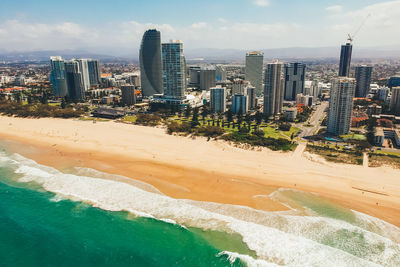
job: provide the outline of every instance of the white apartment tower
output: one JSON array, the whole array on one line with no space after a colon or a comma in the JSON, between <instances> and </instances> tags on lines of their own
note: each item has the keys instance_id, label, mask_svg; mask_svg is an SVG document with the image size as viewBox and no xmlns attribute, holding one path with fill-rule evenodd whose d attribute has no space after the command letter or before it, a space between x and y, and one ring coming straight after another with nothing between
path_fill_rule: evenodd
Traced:
<instances>
[{"instance_id":1,"label":"white apartment tower","mask_svg":"<svg viewBox=\"0 0 400 267\"><path fill-rule=\"evenodd\" d=\"M330 93L330 97L328 119L328 133L335 135L342 135L347 134L350 130L351 120L353 105L353 100L355 93L355 86L356 84L355 79L351 78L344 77L340 77L333 80L331 89Z\"/></svg>"}]
</instances>

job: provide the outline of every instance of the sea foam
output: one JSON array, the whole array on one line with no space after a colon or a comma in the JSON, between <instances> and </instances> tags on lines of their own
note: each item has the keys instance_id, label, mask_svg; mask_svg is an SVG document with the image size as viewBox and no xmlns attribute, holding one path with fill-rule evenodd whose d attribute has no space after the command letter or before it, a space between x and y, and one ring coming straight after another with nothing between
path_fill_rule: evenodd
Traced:
<instances>
[{"instance_id":1,"label":"sea foam","mask_svg":"<svg viewBox=\"0 0 400 267\"><path fill-rule=\"evenodd\" d=\"M339 220L316 216L307 216L297 214L295 210L290 214L260 211L246 207L188 200L180 200L171 198L154 191L150 192L133 185L114 180L105 180L106 174L91 172L91 176L83 175L82 169L79 174L64 173L52 168L38 164L17 154L9 156L0 153L0 162L8 161L9 165L19 176L19 182L32 182L39 183L44 189L66 198L78 199L99 208L112 211L127 211L139 216L148 217L188 227L196 227L204 229L224 231L240 234L249 248L257 253L258 259L251 260L250 256L244 256L247 260L241 259L251 266L272 266L271 264L291 266L400 266L400 246L396 239L399 233L400 229L375 218L358 213L355 213L365 225L365 229L359 225L355 225ZM343 244L331 244L326 240L337 240ZM388 231L394 234L381 234ZM230 253L230 257L239 256Z\"/></svg>"}]
</instances>

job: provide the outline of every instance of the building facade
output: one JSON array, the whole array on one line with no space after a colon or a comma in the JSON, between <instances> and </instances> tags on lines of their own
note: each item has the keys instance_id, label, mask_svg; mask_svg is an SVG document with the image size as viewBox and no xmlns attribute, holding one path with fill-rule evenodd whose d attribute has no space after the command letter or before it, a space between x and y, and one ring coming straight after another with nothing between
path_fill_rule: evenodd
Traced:
<instances>
[{"instance_id":1,"label":"building facade","mask_svg":"<svg viewBox=\"0 0 400 267\"><path fill-rule=\"evenodd\" d=\"M390 111L395 114L395 115L400 116L400 87L393 87L392 90L392 92L390 104Z\"/></svg>"},{"instance_id":2,"label":"building facade","mask_svg":"<svg viewBox=\"0 0 400 267\"><path fill-rule=\"evenodd\" d=\"M296 100L296 96L301 93L305 94L304 90L305 80L305 73L306 65L301 63L287 63L289 64L285 64L284 70L285 84L285 92L284 99L288 101L294 101Z\"/></svg>"},{"instance_id":3,"label":"building facade","mask_svg":"<svg viewBox=\"0 0 400 267\"><path fill-rule=\"evenodd\" d=\"M65 66L65 61L60 57L51 57L50 60L51 67L50 82L52 83L53 87L53 92L56 97L63 97L67 96L68 92L66 73Z\"/></svg>"},{"instance_id":4,"label":"building facade","mask_svg":"<svg viewBox=\"0 0 400 267\"><path fill-rule=\"evenodd\" d=\"M83 100L84 98L85 89L83 80L83 76L81 71L80 68L80 64L78 61L72 60L73 61L69 61L65 62L65 67L67 83L68 92L67 96L72 99L77 100Z\"/></svg>"},{"instance_id":5,"label":"building facade","mask_svg":"<svg viewBox=\"0 0 400 267\"><path fill-rule=\"evenodd\" d=\"M136 104L135 87L134 85L123 85L122 87L121 85L122 103L123 104L128 106L132 106Z\"/></svg>"},{"instance_id":6,"label":"building facade","mask_svg":"<svg viewBox=\"0 0 400 267\"><path fill-rule=\"evenodd\" d=\"M341 46L341 50L339 68L339 76L342 77L349 77L350 71L351 60L352 54L352 44L350 43L346 43L346 44Z\"/></svg>"},{"instance_id":7,"label":"building facade","mask_svg":"<svg viewBox=\"0 0 400 267\"><path fill-rule=\"evenodd\" d=\"M275 63L271 63L267 64L265 72L264 99L264 109L263 111L264 115L268 117L282 113L283 99L284 91L283 68L283 63L277 62Z\"/></svg>"},{"instance_id":8,"label":"building facade","mask_svg":"<svg viewBox=\"0 0 400 267\"><path fill-rule=\"evenodd\" d=\"M76 61L78 62L80 67L80 71L82 74L82 81L85 92L86 91L90 90L91 86L90 84L89 73L88 60L86 59L77 59Z\"/></svg>"},{"instance_id":9,"label":"building facade","mask_svg":"<svg viewBox=\"0 0 400 267\"><path fill-rule=\"evenodd\" d=\"M142 39L139 56L140 64L141 80L142 94L147 97L152 96L155 94L162 94L163 92L162 70L161 51L161 39L160 32L154 29L152 29L145 32Z\"/></svg>"},{"instance_id":10,"label":"building facade","mask_svg":"<svg viewBox=\"0 0 400 267\"><path fill-rule=\"evenodd\" d=\"M232 112L236 114L242 113L243 114L247 114L248 110L248 96L244 94L236 94L232 96Z\"/></svg>"},{"instance_id":11,"label":"building facade","mask_svg":"<svg viewBox=\"0 0 400 267\"><path fill-rule=\"evenodd\" d=\"M368 94L370 90L371 79L372 71L372 67L363 65L364 66L357 66L355 70L356 85L355 96L356 97L358 97L365 98Z\"/></svg>"},{"instance_id":12,"label":"building facade","mask_svg":"<svg viewBox=\"0 0 400 267\"><path fill-rule=\"evenodd\" d=\"M226 112L226 96L227 98L226 88L220 87L212 87L214 88L210 88L210 107L212 112L215 113L222 113Z\"/></svg>"},{"instance_id":13,"label":"building facade","mask_svg":"<svg viewBox=\"0 0 400 267\"><path fill-rule=\"evenodd\" d=\"M353 105L353 100L355 93L355 84L356 82L354 78L340 77L333 80L332 85L329 106L328 121L328 125L327 129L328 133L335 135L342 135L347 134L350 130L351 120Z\"/></svg>"},{"instance_id":14,"label":"building facade","mask_svg":"<svg viewBox=\"0 0 400 267\"><path fill-rule=\"evenodd\" d=\"M227 79L227 73L225 67L222 65L217 65L216 68L216 78L217 82L225 82Z\"/></svg>"},{"instance_id":15,"label":"building facade","mask_svg":"<svg viewBox=\"0 0 400 267\"><path fill-rule=\"evenodd\" d=\"M208 90L212 87L215 87L216 85L216 69L209 67L207 68L203 68L200 70L199 77L199 89L202 90Z\"/></svg>"},{"instance_id":16,"label":"building facade","mask_svg":"<svg viewBox=\"0 0 400 267\"><path fill-rule=\"evenodd\" d=\"M163 87L164 97L172 99L180 100L185 98L186 81L186 77L185 60L183 52L183 43L180 41L172 41L169 43L162 43L162 56L163 76L162 74L163 82Z\"/></svg>"},{"instance_id":17,"label":"building facade","mask_svg":"<svg viewBox=\"0 0 400 267\"><path fill-rule=\"evenodd\" d=\"M245 79L249 81L256 89L256 92L257 96L261 96L263 91L263 64L264 56L262 52L252 51L254 52L248 52L246 55L245 77Z\"/></svg>"},{"instance_id":18,"label":"building facade","mask_svg":"<svg viewBox=\"0 0 400 267\"><path fill-rule=\"evenodd\" d=\"M88 65L89 81L91 86L96 86L100 85L101 81L101 76L100 65L99 60L89 59L88 61Z\"/></svg>"}]
</instances>

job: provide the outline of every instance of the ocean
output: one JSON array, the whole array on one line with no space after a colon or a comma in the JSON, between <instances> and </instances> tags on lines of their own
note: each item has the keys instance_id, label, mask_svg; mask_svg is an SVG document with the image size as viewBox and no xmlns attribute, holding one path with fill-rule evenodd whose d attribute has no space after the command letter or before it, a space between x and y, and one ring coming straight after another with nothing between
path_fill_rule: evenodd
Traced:
<instances>
[{"instance_id":1,"label":"ocean","mask_svg":"<svg viewBox=\"0 0 400 267\"><path fill-rule=\"evenodd\" d=\"M271 197L289 207L290 211L276 212L266 212L240 206L176 199L165 196L152 186L126 178L101 172L91 169L77 167L60 171L51 167L41 165L16 153L2 149L0 153L0 266L7 266L400 266L400 229L379 219L341 207L314 194L285 189L278 190L270 195L256 197Z\"/></svg>"}]
</instances>

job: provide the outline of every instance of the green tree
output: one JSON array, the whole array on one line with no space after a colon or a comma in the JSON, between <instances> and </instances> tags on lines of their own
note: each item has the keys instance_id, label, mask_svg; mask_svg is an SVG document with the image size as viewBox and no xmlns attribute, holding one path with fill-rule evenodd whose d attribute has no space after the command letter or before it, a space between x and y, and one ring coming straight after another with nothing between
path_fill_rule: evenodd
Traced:
<instances>
[{"instance_id":1,"label":"green tree","mask_svg":"<svg viewBox=\"0 0 400 267\"><path fill-rule=\"evenodd\" d=\"M191 109L190 105L187 105L185 111L185 117L188 119L190 116L192 111L191 110Z\"/></svg>"},{"instance_id":2,"label":"green tree","mask_svg":"<svg viewBox=\"0 0 400 267\"><path fill-rule=\"evenodd\" d=\"M372 146L375 145L375 134L376 130L377 122L376 118L370 117L367 122L367 139L368 141Z\"/></svg>"},{"instance_id":3,"label":"green tree","mask_svg":"<svg viewBox=\"0 0 400 267\"><path fill-rule=\"evenodd\" d=\"M197 107L193 109L193 114L191 123L191 127L193 128L199 125L200 125L199 120L199 108Z\"/></svg>"}]
</instances>

